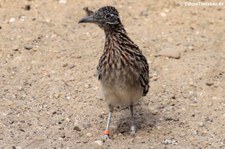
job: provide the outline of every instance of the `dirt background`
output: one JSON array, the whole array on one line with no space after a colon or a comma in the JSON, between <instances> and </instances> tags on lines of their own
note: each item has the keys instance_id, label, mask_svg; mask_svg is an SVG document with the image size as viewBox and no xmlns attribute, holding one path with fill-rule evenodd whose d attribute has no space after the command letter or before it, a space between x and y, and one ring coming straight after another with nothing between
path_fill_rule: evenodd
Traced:
<instances>
[{"instance_id":1,"label":"dirt background","mask_svg":"<svg viewBox=\"0 0 225 149\"><path fill-rule=\"evenodd\" d=\"M0 148L10 149L35 148L147 148L225 148L225 26L225 0L219 2L224 2L224 6L184 6L181 0L162 1L144 0L135 1L131 0L112 1L50 0L0 0L0 141ZM101 142L102 132L105 126L108 109L105 102L101 98L99 94L99 86L96 76L96 67L104 46L104 32L95 25L77 23L86 13L81 9L86 6L95 10L106 5L113 5L119 10L122 21L129 35L147 57L150 68L150 92L135 107L135 114L138 130L134 138L129 135L130 110L125 107L117 109L113 115L111 130L111 141ZM168 58L163 56L157 57L158 52L168 48L181 52L181 57L177 59Z\"/></svg>"}]
</instances>

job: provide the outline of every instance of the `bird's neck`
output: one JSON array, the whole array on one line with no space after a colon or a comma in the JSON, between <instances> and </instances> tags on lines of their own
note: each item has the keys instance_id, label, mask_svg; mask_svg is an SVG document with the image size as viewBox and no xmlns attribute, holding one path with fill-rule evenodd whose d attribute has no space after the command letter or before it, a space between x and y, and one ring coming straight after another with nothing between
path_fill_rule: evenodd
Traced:
<instances>
[{"instance_id":1,"label":"bird's neck","mask_svg":"<svg viewBox=\"0 0 225 149\"><path fill-rule=\"evenodd\" d=\"M113 36L121 34L127 34L125 29L124 28L122 24L117 24L119 25L109 27L104 29L104 30L106 37L109 36Z\"/></svg>"},{"instance_id":2,"label":"bird's neck","mask_svg":"<svg viewBox=\"0 0 225 149\"><path fill-rule=\"evenodd\" d=\"M128 36L127 35L126 31L122 25L121 26L113 28L111 28L104 30L105 32L105 51L112 50L113 50L115 46L119 46L120 45L119 43L124 41L122 40L130 40Z\"/></svg>"}]
</instances>

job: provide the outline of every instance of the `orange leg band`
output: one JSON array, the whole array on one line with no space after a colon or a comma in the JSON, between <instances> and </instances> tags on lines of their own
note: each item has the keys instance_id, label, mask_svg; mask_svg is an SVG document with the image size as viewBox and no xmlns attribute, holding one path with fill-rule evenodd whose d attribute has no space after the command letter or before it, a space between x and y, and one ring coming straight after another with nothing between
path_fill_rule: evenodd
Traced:
<instances>
[{"instance_id":1,"label":"orange leg band","mask_svg":"<svg viewBox=\"0 0 225 149\"><path fill-rule=\"evenodd\" d=\"M104 130L103 133L105 135L109 135L109 131L108 130Z\"/></svg>"}]
</instances>

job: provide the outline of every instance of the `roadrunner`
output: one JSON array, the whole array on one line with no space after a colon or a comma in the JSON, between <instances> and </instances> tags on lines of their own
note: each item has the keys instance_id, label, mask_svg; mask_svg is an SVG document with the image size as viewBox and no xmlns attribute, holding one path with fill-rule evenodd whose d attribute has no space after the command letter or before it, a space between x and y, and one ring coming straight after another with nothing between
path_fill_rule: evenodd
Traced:
<instances>
[{"instance_id":1,"label":"roadrunner","mask_svg":"<svg viewBox=\"0 0 225 149\"><path fill-rule=\"evenodd\" d=\"M104 30L105 34L105 46L97 67L98 77L103 95L108 104L109 112L105 131L104 132L104 139L109 139L109 128L112 114L114 106L119 105L129 105L131 113L131 124L130 126L131 134L134 135L136 130L135 126L134 117L133 107L134 103L147 94L149 89L149 67L147 61L145 57L142 53L137 45L129 38L125 29L120 20L118 12L115 7L110 6L106 6L101 8L95 12L93 12L85 8L88 16L80 20L79 23L93 23L97 25Z\"/></svg>"}]
</instances>

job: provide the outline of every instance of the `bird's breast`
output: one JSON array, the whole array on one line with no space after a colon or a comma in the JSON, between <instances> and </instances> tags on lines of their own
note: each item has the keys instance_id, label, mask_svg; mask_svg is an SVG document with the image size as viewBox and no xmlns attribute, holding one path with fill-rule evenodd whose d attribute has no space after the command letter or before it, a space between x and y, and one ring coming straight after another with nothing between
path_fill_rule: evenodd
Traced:
<instances>
[{"instance_id":1,"label":"bird's breast","mask_svg":"<svg viewBox=\"0 0 225 149\"><path fill-rule=\"evenodd\" d=\"M136 83L138 80L139 75L138 74L134 67L127 62L121 58L114 58L110 57L110 58L105 59L105 61L100 62L98 66L98 74L100 77L99 81L100 80L103 83L109 84L111 85L120 84L125 86L131 84Z\"/></svg>"}]
</instances>

